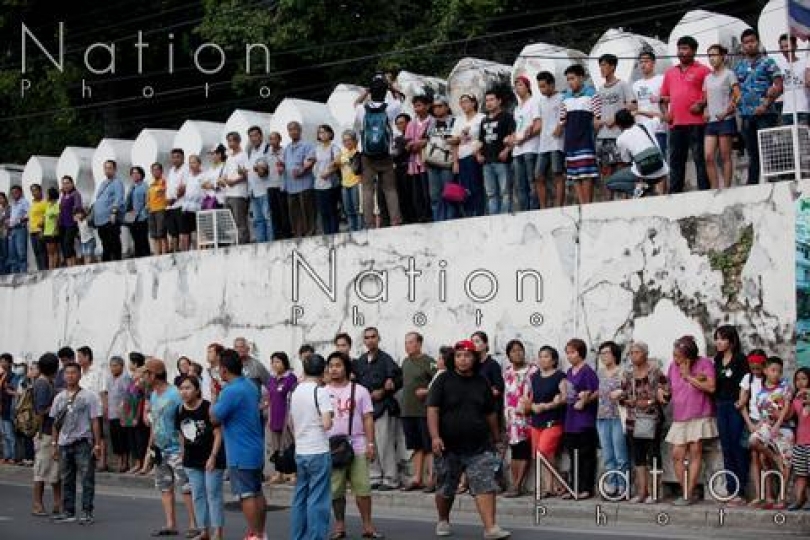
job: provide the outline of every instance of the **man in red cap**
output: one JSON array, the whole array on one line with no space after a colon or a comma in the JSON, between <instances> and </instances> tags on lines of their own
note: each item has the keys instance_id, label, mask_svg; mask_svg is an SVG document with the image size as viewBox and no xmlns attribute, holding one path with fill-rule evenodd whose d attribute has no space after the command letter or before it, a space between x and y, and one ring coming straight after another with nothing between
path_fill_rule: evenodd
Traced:
<instances>
[{"instance_id":1,"label":"man in red cap","mask_svg":"<svg viewBox=\"0 0 810 540\"><path fill-rule=\"evenodd\" d=\"M453 361L447 367L447 371L435 380L428 396L428 423L435 457L436 489L436 503L439 519L436 529L436 536L448 536L452 534L449 518L460 477L466 472L470 492L475 498L476 505L484 526L484 539L505 539L512 534L496 525L496 502L495 495L498 487L495 477L498 459L493 447L501 447L494 399L486 378L478 374L479 359L473 343L467 339L456 344Z\"/></svg>"}]
</instances>

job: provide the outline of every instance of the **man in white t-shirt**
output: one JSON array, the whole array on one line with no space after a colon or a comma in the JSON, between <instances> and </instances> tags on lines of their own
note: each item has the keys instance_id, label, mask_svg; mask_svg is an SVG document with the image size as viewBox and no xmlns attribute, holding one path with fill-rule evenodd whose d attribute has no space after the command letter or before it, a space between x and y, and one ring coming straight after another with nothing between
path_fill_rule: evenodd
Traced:
<instances>
[{"instance_id":1,"label":"man in white t-shirt","mask_svg":"<svg viewBox=\"0 0 810 540\"><path fill-rule=\"evenodd\" d=\"M225 173L219 181L220 186L224 188L225 196L225 206L232 214L237 227L239 244L249 243L248 210L248 172L251 168L247 155L241 148L241 137L238 132L229 132L226 138L229 151L225 166Z\"/></svg>"},{"instance_id":2,"label":"man in white t-shirt","mask_svg":"<svg viewBox=\"0 0 810 540\"><path fill-rule=\"evenodd\" d=\"M636 198L643 196L649 186L664 181L669 173L669 169L652 131L651 126L636 124L632 114L628 109L622 109L615 114L615 123L621 130L621 134L617 140L617 147L622 163L631 165L617 171L607 179L606 185L609 190L631 194ZM661 164L656 170L643 173L639 163L642 156L649 155L650 151L657 152Z\"/></svg>"},{"instance_id":3,"label":"man in white t-shirt","mask_svg":"<svg viewBox=\"0 0 810 540\"><path fill-rule=\"evenodd\" d=\"M274 234L270 212L268 191L270 187L270 173L278 175L277 168L273 167L272 171L265 167L257 168L258 160L266 158L269 150L269 145L264 142L264 136L260 127L252 126L248 131L249 142L247 147L248 167L248 183L251 215L253 224L254 238L255 242L265 242L274 240Z\"/></svg>"},{"instance_id":4,"label":"man in white t-shirt","mask_svg":"<svg viewBox=\"0 0 810 540\"><path fill-rule=\"evenodd\" d=\"M565 159L563 133L562 128L559 124L562 104L562 94L556 91L554 75L546 70L537 74L537 82L540 92L539 101L541 121L537 162L534 175L537 197L541 208L548 208L550 204L549 189L553 178L554 206L559 207L563 205L565 197Z\"/></svg>"},{"instance_id":5,"label":"man in white t-shirt","mask_svg":"<svg viewBox=\"0 0 810 540\"><path fill-rule=\"evenodd\" d=\"M541 114L538 100L532 95L530 80L522 74L515 79L514 89L519 101L513 113L516 124L515 134L511 137L513 159L512 163L514 187L513 195L517 200L511 199L510 211L517 210L521 211L539 208L539 204L533 187L541 130Z\"/></svg>"},{"instance_id":6,"label":"man in white t-shirt","mask_svg":"<svg viewBox=\"0 0 810 540\"><path fill-rule=\"evenodd\" d=\"M304 377L291 395L290 416L294 434L295 446L295 458L297 469L296 486L291 509L291 538L327 538L330 518L332 460L331 459L329 438L327 432L332 428L333 418L333 406L327 390L320 386L325 368L325 360L316 354L303 362Z\"/></svg>"},{"instance_id":7,"label":"man in white t-shirt","mask_svg":"<svg viewBox=\"0 0 810 540\"><path fill-rule=\"evenodd\" d=\"M168 175L166 189L166 195L168 206L165 216L166 231L169 236L169 248L170 252L179 252L179 240L181 229L185 188L188 175L188 170L185 164L185 158L184 151L180 148L176 148L171 151L171 166Z\"/></svg>"},{"instance_id":8,"label":"man in white t-shirt","mask_svg":"<svg viewBox=\"0 0 810 540\"><path fill-rule=\"evenodd\" d=\"M662 121L661 100L661 90L663 83L663 75L656 73L656 54L651 50L644 50L639 56L638 63L642 78L633 83L633 89L636 99L633 105L636 122L649 128L653 125L653 120L658 120L657 128L650 130L656 138L664 156L667 157L667 134L666 123Z\"/></svg>"},{"instance_id":9,"label":"man in white t-shirt","mask_svg":"<svg viewBox=\"0 0 810 540\"><path fill-rule=\"evenodd\" d=\"M774 58L783 76L784 92L777 101L782 103L782 125L794 125L794 114L798 117L799 125L810 125L810 67L807 56L800 58L796 55L797 47L797 37L783 34L779 40L781 55Z\"/></svg>"}]
</instances>

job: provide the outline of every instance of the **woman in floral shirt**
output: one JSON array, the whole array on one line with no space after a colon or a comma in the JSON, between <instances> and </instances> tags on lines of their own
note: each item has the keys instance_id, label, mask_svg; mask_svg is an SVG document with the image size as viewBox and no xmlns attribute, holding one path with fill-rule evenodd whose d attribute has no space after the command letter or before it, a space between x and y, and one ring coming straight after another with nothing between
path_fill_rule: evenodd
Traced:
<instances>
[{"instance_id":1,"label":"woman in floral shirt","mask_svg":"<svg viewBox=\"0 0 810 540\"><path fill-rule=\"evenodd\" d=\"M599 380L599 402L597 414L597 427L605 470L612 473L605 480L605 494L609 497L624 496L628 487L623 480L629 469L627 445L618 406L618 402L622 395L622 380L621 349L615 342L609 341L599 346L599 364L597 373Z\"/></svg>"},{"instance_id":2,"label":"woman in floral shirt","mask_svg":"<svg viewBox=\"0 0 810 540\"><path fill-rule=\"evenodd\" d=\"M518 340L511 340L506 347L506 351L510 364L504 371L505 391L505 423L511 451L511 464L512 486L503 496L513 498L522 495L531 455L531 430L522 401L531 395L530 377L537 371L537 367L526 363L525 346Z\"/></svg>"},{"instance_id":3,"label":"woman in floral shirt","mask_svg":"<svg viewBox=\"0 0 810 540\"><path fill-rule=\"evenodd\" d=\"M127 446L130 450L130 457L134 465L127 473L132 474L137 473L146 474L145 458L150 430L144 421L143 414L144 409L145 391L141 371L145 362L145 357L141 353L133 352L129 354L129 368L131 379L124 392L120 403L109 405L120 407L120 422L127 441Z\"/></svg>"}]
</instances>

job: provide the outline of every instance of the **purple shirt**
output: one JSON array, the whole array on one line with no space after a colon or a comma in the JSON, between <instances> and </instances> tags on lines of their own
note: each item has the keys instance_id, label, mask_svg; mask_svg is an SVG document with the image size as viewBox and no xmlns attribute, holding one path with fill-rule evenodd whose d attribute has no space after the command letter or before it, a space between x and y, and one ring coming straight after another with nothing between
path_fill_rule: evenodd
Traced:
<instances>
[{"instance_id":1,"label":"purple shirt","mask_svg":"<svg viewBox=\"0 0 810 540\"><path fill-rule=\"evenodd\" d=\"M701 391L688 382L681 378L680 368L674 361L669 365L668 376L671 385L673 421L680 422L703 418L714 417L714 406L711 394ZM699 358L692 366L690 372L693 377L704 377L708 379L715 379L715 370L713 362L707 358Z\"/></svg>"},{"instance_id":2,"label":"purple shirt","mask_svg":"<svg viewBox=\"0 0 810 540\"><path fill-rule=\"evenodd\" d=\"M268 391L269 407L269 413L268 428L274 432L282 432L285 426L288 409L288 396L293 391L297 384L297 378L292 372L288 372L280 377L271 377L266 386Z\"/></svg>"},{"instance_id":3,"label":"purple shirt","mask_svg":"<svg viewBox=\"0 0 810 540\"><path fill-rule=\"evenodd\" d=\"M76 225L73 215L75 210L82 207L82 201L81 194L75 189L69 194L62 194L60 200L60 211L58 223L60 227L72 227Z\"/></svg>"},{"instance_id":4,"label":"purple shirt","mask_svg":"<svg viewBox=\"0 0 810 540\"><path fill-rule=\"evenodd\" d=\"M581 410L574 409L574 405L578 399L578 394L583 391L593 392L598 390L599 386L598 376L588 364L583 364L578 372L574 373L573 368L569 368L566 374L567 388L568 388L567 403L564 432L569 433L579 433L595 426L596 417L598 406L598 401L592 401Z\"/></svg>"}]
</instances>

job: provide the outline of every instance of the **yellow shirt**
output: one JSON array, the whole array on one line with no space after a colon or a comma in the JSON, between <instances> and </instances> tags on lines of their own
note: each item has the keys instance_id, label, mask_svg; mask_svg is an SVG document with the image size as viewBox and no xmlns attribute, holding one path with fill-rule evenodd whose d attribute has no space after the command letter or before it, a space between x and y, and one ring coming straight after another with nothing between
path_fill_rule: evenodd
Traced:
<instances>
[{"instance_id":1,"label":"yellow shirt","mask_svg":"<svg viewBox=\"0 0 810 540\"><path fill-rule=\"evenodd\" d=\"M352 188L360 182L361 176L354 173L352 169L351 162L353 156L358 152L357 149L350 151L344 148L343 148L340 155L342 184L343 188Z\"/></svg>"},{"instance_id":2,"label":"yellow shirt","mask_svg":"<svg viewBox=\"0 0 810 540\"><path fill-rule=\"evenodd\" d=\"M147 191L147 208L150 213L166 210L168 204L166 194L166 180L162 178L159 180L153 180L150 184Z\"/></svg>"},{"instance_id":3,"label":"yellow shirt","mask_svg":"<svg viewBox=\"0 0 810 540\"><path fill-rule=\"evenodd\" d=\"M60 213L60 206L58 202L55 201L47 205L44 215L43 235L47 237L54 237L58 235L58 221Z\"/></svg>"},{"instance_id":4,"label":"yellow shirt","mask_svg":"<svg viewBox=\"0 0 810 540\"><path fill-rule=\"evenodd\" d=\"M37 202L31 202L29 212L29 232L34 233L41 233L43 229L44 218L48 203L44 199Z\"/></svg>"}]
</instances>

